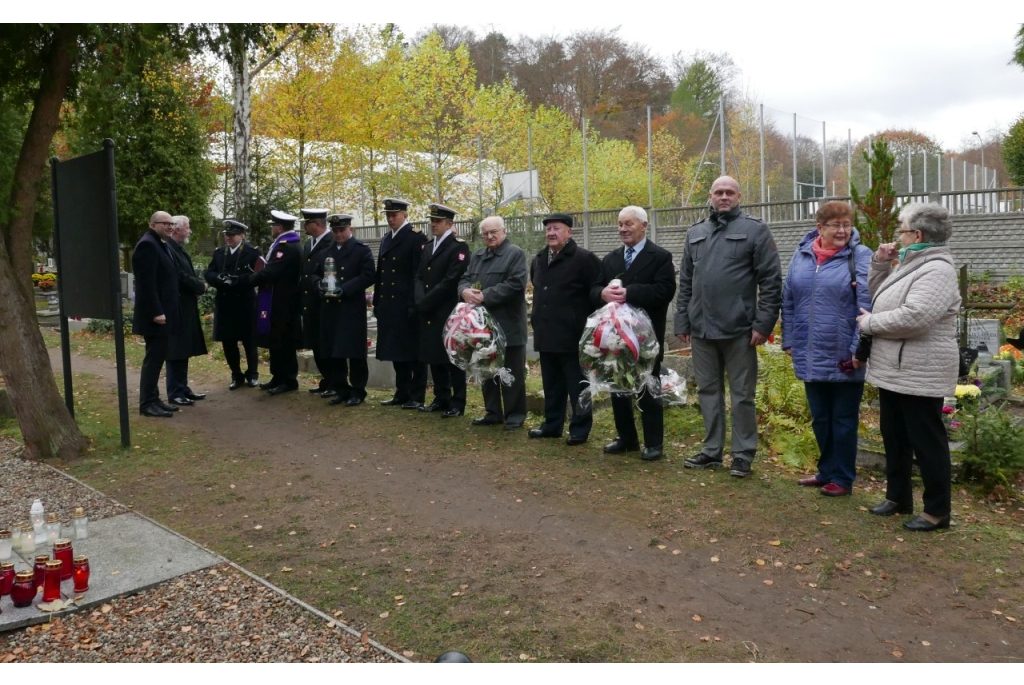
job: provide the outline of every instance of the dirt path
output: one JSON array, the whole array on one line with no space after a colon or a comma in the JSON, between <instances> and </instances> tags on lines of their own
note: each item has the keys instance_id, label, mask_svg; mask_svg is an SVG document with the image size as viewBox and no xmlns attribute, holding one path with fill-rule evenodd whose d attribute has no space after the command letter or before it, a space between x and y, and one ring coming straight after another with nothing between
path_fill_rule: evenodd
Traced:
<instances>
[{"instance_id":1,"label":"dirt path","mask_svg":"<svg viewBox=\"0 0 1024 685\"><path fill-rule=\"evenodd\" d=\"M228 392L223 382L207 379L208 399L166 421L187 440L190 434L227 448L204 459L254 459L265 466L253 479L240 472L231 494L247 501L218 510L218 520L196 525L202 541L219 550L216 535L249 536L255 517L267 528L294 529L308 548L321 541L338 540L331 560L340 567L360 567L382 587L402 587L403 574L429 569L446 588L466 585L475 596L494 594L493 607L473 606L480 629L517 643L516 629L506 622L530 610L552 651L539 657L562 660L661 658L724 660L761 659L781 661L1011 661L1024 657L1021 626L991 614L1000 592L965 595L956 565L935 569L905 562L897 550L877 561L887 569L880 579L841 559L825 584L805 572L820 550L800 549L795 556L765 545L787 531L766 531L764 540L729 534L730 521L715 521L713 511L684 511L696 529L709 520L712 533L672 532L573 502L573 498L505 478L492 465L441 453L427 445L396 448L396 437L366 434L358 411L393 412L396 431L401 431L409 413L370 407L330 411L305 392L272 399L254 390ZM209 514L193 505L174 479L156 478L139 484L113 483L109 494L144 509L147 501L179 502L183 517ZM268 575L294 546L284 537L281 550L257 545L250 559L235 560ZM111 362L75 356L74 372L94 374L110 387L116 382ZM143 432L154 421L137 415L138 371L129 369L133 432ZM356 608L350 612L376 630L376 637L387 644L387 622L373 620L378 608ZM655 652L629 647L592 650L593 642L648 643ZM527 440L522 432L467 449L500 449L503 439ZM817 502L793 516L817 526ZM437 627L429 615L411 614L422 631ZM1024 608L1003 606L1005 614L1024 615ZM51 350L52 362L59 371L59 354ZM667 549L649 544L658 537Z\"/></svg>"}]
</instances>

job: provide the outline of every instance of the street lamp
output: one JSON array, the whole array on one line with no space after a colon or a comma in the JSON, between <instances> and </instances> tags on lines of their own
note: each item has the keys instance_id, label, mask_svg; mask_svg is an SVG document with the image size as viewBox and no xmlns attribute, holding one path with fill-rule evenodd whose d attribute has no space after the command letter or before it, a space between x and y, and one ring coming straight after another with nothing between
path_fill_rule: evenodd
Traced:
<instances>
[{"instance_id":1,"label":"street lamp","mask_svg":"<svg viewBox=\"0 0 1024 685\"><path fill-rule=\"evenodd\" d=\"M987 180L985 171L984 152L984 142L981 136L977 131L973 131L971 135L979 137L979 142L981 146L981 161L983 181L983 188L987 187Z\"/></svg>"}]
</instances>

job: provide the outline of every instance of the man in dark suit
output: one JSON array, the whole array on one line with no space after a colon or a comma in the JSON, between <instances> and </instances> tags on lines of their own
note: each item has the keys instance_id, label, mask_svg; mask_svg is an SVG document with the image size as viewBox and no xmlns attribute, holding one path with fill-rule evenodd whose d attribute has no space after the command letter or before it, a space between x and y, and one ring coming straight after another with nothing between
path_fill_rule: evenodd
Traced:
<instances>
[{"instance_id":1,"label":"man in dark suit","mask_svg":"<svg viewBox=\"0 0 1024 685\"><path fill-rule=\"evenodd\" d=\"M207 350L198 309L198 297L206 292L207 284L197 275L190 256L184 246L188 242L191 231L188 216L179 215L172 218L174 226L171 238L168 242L178 270L179 286L179 298L182 326L181 334L170 335L166 365L166 385L169 402L181 406L188 406L206 398L205 394L194 392L188 383L188 361L190 357L207 355Z\"/></svg>"},{"instance_id":2,"label":"man in dark suit","mask_svg":"<svg viewBox=\"0 0 1024 685\"><path fill-rule=\"evenodd\" d=\"M430 207L430 223L433 240L424 246L421 262L415 276L415 302L419 317L419 360L429 365L434 387L434 399L431 404L419 407L422 412L441 412L442 419L464 415L466 403L466 373L450 362L443 343L443 330L448 317L458 302L457 286L468 265L470 248L452 229L456 212L443 205L433 203Z\"/></svg>"},{"instance_id":3,"label":"man in dark suit","mask_svg":"<svg viewBox=\"0 0 1024 685\"><path fill-rule=\"evenodd\" d=\"M253 332L256 297L253 287L239 285L238 276L254 273L258 262L262 257L261 251L243 240L248 226L233 220L224 220L224 245L216 249L204 277L207 283L215 288L213 339L221 342L225 359L233 376L228 390L235 390L244 386L255 387L258 383L258 355ZM243 375L238 343L240 342L245 352L247 367Z\"/></svg>"},{"instance_id":4,"label":"man in dark suit","mask_svg":"<svg viewBox=\"0 0 1024 685\"><path fill-rule=\"evenodd\" d=\"M636 206L628 206L621 210L618 217L619 233L623 246L607 254L602 261L602 282L591 291L591 302L597 306L612 302L623 303L643 309L651 319L661 349L653 369L654 376L659 376L665 348L664 340L668 307L676 291L676 282L671 253L646 238L647 218L645 210ZM647 462L663 458L664 425L660 391L657 396L645 389L638 398L645 445L641 458ZM612 404L617 436L614 441L604 447L604 453L617 454L640 450L640 445L633 417L632 394L612 394ZM621 280L621 285L609 283L616 279Z\"/></svg>"},{"instance_id":5,"label":"man in dark suit","mask_svg":"<svg viewBox=\"0 0 1024 685\"><path fill-rule=\"evenodd\" d=\"M302 251L301 303L302 311L303 347L312 351L314 363L321 377L316 387L308 389L310 393L317 393L324 397L332 397L334 393L325 380L326 372L326 364L320 350L320 298L316 286L316 272L320 254L331 245L332 240L327 230L327 209L300 209L303 219L303 227L308 238L303 244Z\"/></svg>"},{"instance_id":6,"label":"man in dark suit","mask_svg":"<svg viewBox=\"0 0 1024 685\"><path fill-rule=\"evenodd\" d=\"M353 237L352 216L345 214L336 214L328 217L333 239L326 249L320 251L314 273L315 287L321 301L320 344L328 387L332 392L329 405L357 406L365 400L368 376L367 352L367 315L365 293L375 280L374 260L370 248Z\"/></svg>"},{"instance_id":7,"label":"man in dark suit","mask_svg":"<svg viewBox=\"0 0 1024 685\"><path fill-rule=\"evenodd\" d=\"M271 213L271 232L274 239L267 253L266 266L254 274L240 276L240 286L258 286L256 325L256 340L258 345L269 350L271 380L258 386L273 396L298 389L298 366L296 352L302 341L300 309L300 280L302 263L300 239L294 227L297 217L273 209Z\"/></svg>"},{"instance_id":8,"label":"man in dark suit","mask_svg":"<svg viewBox=\"0 0 1024 685\"><path fill-rule=\"evenodd\" d=\"M174 224L171 215L161 210L152 215L147 233L139 240L132 254L132 265L135 278L135 303L132 333L144 336L146 350L140 374L140 415L152 417L171 417L178 408L160 401L158 381L161 368L166 360L169 336L180 332L179 292L177 268L167 243L171 236Z\"/></svg>"},{"instance_id":9,"label":"man in dark suit","mask_svg":"<svg viewBox=\"0 0 1024 685\"><path fill-rule=\"evenodd\" d=\"M532 320L534 350L539 353L545 402L545 422L539 427L529 431L529 438L561 438L566 416L566 400L571 401L572 409L567 444L571 446L586 443L593 423L592 409L580 410L578 400L585 379L579 361L579 342L588 316L593 309L590 299L591 290L601 283L601 263L597 256L578 246L572 238L573 216L557 213L546 216L543 221L547 246L536 255L531 264L530 272L534 295Z\"/></svg>"},{"instance_id":10,"label":"man in dark suit","mask_svg":"<svg viewBox=\"0 0 1024 685\"><path fill-rule=\"evenodd\" d=\"M385 406L400 406L405 409L417 410L424 403L426 386L426 365L418 360L418 320L414 306L414 278L419 265L426 238L407 221L408 201L386 197L383 202L387 222L390 229L381 240L378 256L376 278L373 299L374 312L377 319L377 336L376 359L393 362L396 379L396 391L392 398L381 403Z\"/></svg>"}]
</instances>

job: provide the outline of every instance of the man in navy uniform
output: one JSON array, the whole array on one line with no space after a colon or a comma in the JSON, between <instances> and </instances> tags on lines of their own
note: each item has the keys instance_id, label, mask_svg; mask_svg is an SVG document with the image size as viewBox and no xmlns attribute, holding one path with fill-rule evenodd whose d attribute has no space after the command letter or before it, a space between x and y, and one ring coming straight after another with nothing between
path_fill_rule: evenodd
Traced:
<instances>
[{"instance_id":1,"label":"man in navy uniform","mask_svg":"<svg viewBox=\"0 0 1024 685\"><path fill-rule=\"evenodd\" d=\"M332 239L327 230L327 209L301 209L304 230L308 237L302 248L302 268L301 291L303 347L312 351L314 363L321 376L317 386L309 389L309 393L317 393L324 397L333 397L333 391L327 386L325 366L320 350L320 298L316 289L315 274L320 254L331 245Z\"/></svg>"},{"instance_id":2,"label":"man in navy uniform","mask_svg":"<svg viewBox=\"0 0 1024 685\"><path fill-rule=\"evenodd\" d=\"M135 278L135 302L132 333L144 336L145 354L140 373L140 415L152 417L171 417L178 408L162 402L159 395L159 373L167 357L169 336L181 332L178 275L176 265L167 241L171 238L174 224L171 214L158 210L152 216L147 233L139 240L132 254L132 265Z\"/></svg>"},{"instance_id":3,"label":"man in navy uniform","mask_svg":"<svg viewBox=\"0 0 1024 685\"><path fill-rule=\"evenodd\" d=\"M255 274L240 276L240 286L258 286L256 325L256 339L259 346L269 350L271 379L259 386L273 396L298 389L298 367L296 351L302 342L302 333L300 311L300 282L302 262L300 239L294 227L297 217L273 209L271 213L271 232L274 240L267 254L265 266Z\"/></svg>"},{"instance_id":4,"label":"man in navy uniform","mask_svg":"<svg viewBox=\"0 0 1024 685\"><path fill-rule=\"evenodd\" d=\"M466 373L450 362L443 344L443 334L445 322L458 302L458 284L468 265L470 248L453 230L455 211L443 205L431 204L429 208L430 225L433 239L424 246L421 262L415 276L415 302L419 317L419 360L429 365L434 387L434 399L431 404L419 407L422 412L441 412L442 419L464 415L466 403Z\"/></svg>"},{"instance_id":5,"label":"man in navy uniform","mask_svg":"<svg viewBox=\"0 0 1024 685\"><path fill-rule=\"evenodd\" d=\"M378 255L376 278L373 297L374 312L377 319L377 336L376 359L393 362L396 379L396 391L392 398L381 403L385 406L400 406L405 409L415 410L424 404L426 387L426 365L419 361L418 319L414 306L414 281L426 240L420 231L408 222L408 208L410 203L402 199L385 198L383 202L387 222L390 229L381 240Z\"/></svg>"},{"instance_id":6,"label":"man in navy uniform","mask_svg":"<svg viewBox=\"0 0 1024 685\"><path fill-rule=\"evenodd\" d=\"M370 248L353 237L352 216L347 214L335 214L328 217L333 239L326 249L318 253L318 259L314 274L316 289L321 301L320 344L329 390L334 391L328 404L335 405L355 406L364 402L368 377L367 350L367 317L365 293L375 280L374 260ZM335 289L333 296L327 291L325 281L332 269L334 274Z\"/></svg>"},{"instance_id":7,"label":"man in navy uniform","mask_svg":"<svg viewBox=\"0 0 1024 685\"><path fill-rule=\"evenodd\" d=\"M253 287L239 285L238 280L240 275L254 273L262 254L260 250L243 240L248 226L233 220L225 220L223 230L225 245L216 249L209 266L204 275L206 282L215 289L213 339L221 342L225 359L232 375L229 391L245 386L256 387L258 383L258 354L253 333L256 297ZM246 369L244 373L241 368L241 357L238 346L240 342L244 350L246 358Z\"/></svg>"}]
</instances>

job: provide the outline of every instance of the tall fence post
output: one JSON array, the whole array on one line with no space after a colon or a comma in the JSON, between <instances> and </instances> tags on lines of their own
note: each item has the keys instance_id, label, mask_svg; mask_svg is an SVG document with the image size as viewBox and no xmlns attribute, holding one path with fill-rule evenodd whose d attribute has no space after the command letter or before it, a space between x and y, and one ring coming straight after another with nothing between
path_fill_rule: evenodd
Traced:
<instances>
[{"instance_id":1,"label":"tall fence post","mask_svg":"<svg viewBox=\"0 0 1024 685\"><path fill-rule=\"evenodd\" d=\"M761 212L761 219L766 221L764 204L766 201L766 176L765 171L766 169L765 158L764 106L762 102L759 106L759 121L760 129L759 133L760 143L760 202L762 203Z\"/></svg>"},{"instance_id":2,"label":"tall fence post","mask_svg":"<svg viewBox=\"0 0 1024 685\"><path fill-rule=\"evenodd\" d=\"M653 214L654 206L653 175L652 141L651 122L651 107L649 104L646 109L647 119L647 140L648 174L649 204Z\"/></svg>"},{"instance_id":3,"label":"tall fence post","mask_svg":"<svg viewBox=\"0 0 1024 685\"><path fill-rule=\"evenodd\" d=\"M848 179L847 195L852 197L852 130L848 128L847 153Z\"/></svg>"},{"instance_id":4,"label":"tall fence post","mask_svg":"<svg viewBox=\"0 0 1024 685\"><path fill-rule=\"evenodd\" d=\"M725 116L725 100L724 95L720 98L719 107L720 129L720 175L726 175L726 140L725 127L726 123Z\"/></svg>"},{"instance_id":5,"label":"tall fence post","mask_svg":"<svg viewBox=\"0 0 1024 685\"><path fill-rule=\"evenodd\" d=\"M797 114L793 113L793 129L792 152L792 163L793 199L795 203L799 198L798 193L797 164ZM796 217L796 206L794 203L794 218Z\"/></svg>"},{"instance_id":6,"label":"tall fence post","mask_svg":"<svg viewBox=\"0 0 1024 685\"><path fill-rule=\"evenodd\" d=\"M587 153L587 121L584 117L582 120L582 146L584 206L584 247L589 249L590 227L589 196Z\"/></svg>"}]
</instances>

